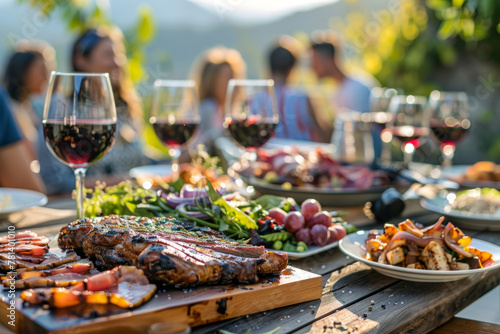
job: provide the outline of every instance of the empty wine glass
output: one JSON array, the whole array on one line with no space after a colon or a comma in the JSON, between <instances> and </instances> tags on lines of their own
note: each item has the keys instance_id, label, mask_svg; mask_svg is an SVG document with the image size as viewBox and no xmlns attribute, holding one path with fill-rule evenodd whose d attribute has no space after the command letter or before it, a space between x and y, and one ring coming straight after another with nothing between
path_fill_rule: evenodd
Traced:
<instances>
[{"instance_id":1,"label":"empty wine glass","mask_svg":"<svg viewBox=\"0 0 500 334\"><path fill-rule=\"evenodd\" d=\"M193 135L199 123L198 103L195 88L195 82L191 80L156 80L154 84L153 100L152 105L151 116L149 120L158 138L164 145L168 147L170 156L173 158L172 171L177 173L178 169L178 162L181 152L181 146L185 144Z\"/></svg>"},{"instance_id":2,"label":"empty wine glass","mask_svg":"<svg viewBox=\"0 0 500 334\"><path fill-rule=\"evenodd\" d=\"M391 132L392 137L396 138L401 144L401 148L403 152L405 165L409 165L412 161L415 150L420 146L420 138L428 136L429 130L429 125L428 116L426 110L427 98L422 96L404 95L397 95L392 98L389 106L389 110L392 115L392 119L388 124L388 128Z\"/></svg>"},{"instance_id":3,"label":"empty wine glass","mask_svg":"<svg viewBox=\"0 0 500 334\"><path fill-rule=\"evenodd\" d=\"M224 123L224 127L229 129L232 137L242 146L247 149L247 158L248 166L251 170L252 164L256 159L256 149L262 146L273 136L275 127L278 123L278 115L273 80L241 80L231 79L228 83L225 111ZM253 171L249 174L253 177Z\"/></svg>"},{"instance_id":4,"label":"empty wine glass","mask_svg":"<svg viewBox=\"0 0 500 334\"><path fill-rule=\"evenodd\" d=\"M48 148L56 158L73 169L76 177L76 191L77 215L79 219L84 217L83 201L84 197L84 178L89 164L97 161L109 152L115 142L117 118L114 99L108 73L68 73L52 72L49 83L46 98L43 117L43 124L45 140Z\"/></svg>"},{"instance_id":5,"label":"empty wine glass","mask_svg":"<svg viewBox=\"0 0 500 334\"><path fill-rule=\"evenodd\" d=\"M430 95L428 105L430 116L430 128L434 138L439 142L443 159L442 164L443 167L451 167L454 155L456 146L465 136L471 124L469 118L467 93L461 92L441 92L435 89Z\"/></svg>"},{"instance_id":6,"label":"empty wine glass","mask_svg":"<svg viewBox=\"0 0 500 334\"><path fill-rule=\"evenodd\" d=\"M333 145L333 158L343 163L362 163L369 164L373 163L375 156L373 139L371 130L373 125L372 118L369 113L363 113L347 109L343 109L338 114L335 120L333 133L331 141Z\"/></svg>"},{"instance_id":7,"label":"empty wine glass","mask_svg":"<svg viewBox=\"0 0 500 334\"><path fill-rule=\"evenodd\" d=\"M379 87L375 87L371 89L370 100L370 107L373 124L374 140L375 156L378 158L379 154L382 161L390 162L392 158L391 155L391 145L392 137L386 125L390 122L392 115L388 110L391 99L399 93L394 88Z\"/></svg>"}]
</instances>

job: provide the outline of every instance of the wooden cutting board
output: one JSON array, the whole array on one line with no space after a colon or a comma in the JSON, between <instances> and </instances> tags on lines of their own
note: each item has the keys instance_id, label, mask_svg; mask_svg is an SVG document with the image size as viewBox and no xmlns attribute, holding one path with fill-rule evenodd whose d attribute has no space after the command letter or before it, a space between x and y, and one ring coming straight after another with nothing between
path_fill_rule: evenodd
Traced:
<instances>
[{"instance_id":1,"label":"wooden cutting board","mask_svg":"<svg viewBox=\"0 0 500 334\"><path fill-rule=\"evenodd\" d=\"M147 328L153 323L167 321L181 321L190 325L191 327L304 302L321 298L322 290L322 277L318 275L296 268L288 267L279 277L266 279L256 284L248 285L230 285L204 286L191 289L171 289L159 292L147 303L133 310L96 306L98 305L55 310L45 309L39 306L25 306L19 297L20 291L16 292L15 328L9 324L9 301L6 290L1 292L0 315L1 322L8 328L18 333L70 333L75 334L94 333L147 333Z\"/></svg>"}]
</instances>

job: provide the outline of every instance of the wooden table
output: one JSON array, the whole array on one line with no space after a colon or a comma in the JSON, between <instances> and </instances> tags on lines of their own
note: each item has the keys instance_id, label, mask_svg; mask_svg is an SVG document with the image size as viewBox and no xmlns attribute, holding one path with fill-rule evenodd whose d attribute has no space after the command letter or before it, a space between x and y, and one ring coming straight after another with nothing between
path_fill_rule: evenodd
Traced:
<instances>
[{"instance_id":1,"label":"wooden table","mask_svg":"<svg viewBox=\"0 0 500 334\"><path fill-rule=\"evenodd\" d=\"M301 260L291 261L291 265L323 275L323 294L321 299L292 306L254 314L200 327L193 328L192 333L213 333L220 329L235 333L245 333L248 329L253 333L261 333L279 328L275 333L427 333L445 323L461 310L498 285L500 281L500 270L496 270L479 277L477 276L456 282L433 284L402 281L379 274L360 262L355 262L343 254L337 247L329 251ZM433 223L439 218L433 214L426 214L414 204L403 214L425 225ZM467 235L500 245L500 232L479 232L464 230ZM366 229L382 227L379 225L368 225L369 221L361 215L359 209L353 209L349 220ZM61 227L60 219L58 225L31 228L38 233L48 235L55 235ZM24 215L24 221L27 226L31 215L36 218L38 209L33 209ZM54 202L48 204L61 208L68 204ZM72 213L68 211L68 222Z\"/></svg>"}]
</instances>

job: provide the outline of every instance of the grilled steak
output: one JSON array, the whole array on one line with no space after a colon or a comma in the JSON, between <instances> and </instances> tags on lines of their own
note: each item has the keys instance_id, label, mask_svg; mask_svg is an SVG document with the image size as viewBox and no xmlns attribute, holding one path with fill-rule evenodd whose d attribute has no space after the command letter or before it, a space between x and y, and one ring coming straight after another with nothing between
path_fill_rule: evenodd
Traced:
<instances>
[{"instance_id":1,"label":"grilled steak","mask_svg":"<svg viewBox=\"0 0 500 334\"><path fill-rule=\"evenodd\" d=\"M196 285L205 283L256 282L259 274L277 274L287 267L288 258L286 254L265 251L263 246L258 247L232 241L216 231L183 224L172 218L155 218L121 217L113 215L100 218L78 220L62 228L59 238L59 247L63 249L73 249L86 255L100 268L109 269L119 265L134 265L143 270L150 280L178 286Z\"/></svg>"}]
</instances>

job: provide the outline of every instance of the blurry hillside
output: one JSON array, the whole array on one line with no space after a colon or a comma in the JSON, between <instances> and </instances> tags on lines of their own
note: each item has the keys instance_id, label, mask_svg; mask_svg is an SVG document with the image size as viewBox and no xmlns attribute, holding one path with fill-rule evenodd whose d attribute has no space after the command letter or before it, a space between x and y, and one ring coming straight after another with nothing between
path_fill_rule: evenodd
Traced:
<instances>
[{"instance_id":1,"label":"blurry hillside","mask_svg":"<svg viewBox=\"0 0 500 334\"><path fill-rule=\"evenodd\" d=\"M237 17L231 17L231 11L223 12L212 6L202 6L186 0L150 0L145 2L151 7L156 19L157 27L156 38L147 49L147 65L151 76L174 78L185 78L189 73L192 63L201 52L215 45L222 45L239 49L248 65L247 77L254 78L263 75L262 70L263 57L271 42L278 36L283 34L310 33L315 30L328 28L330 18L334 16L344 17L353 9L344 1L333 2L310 10L297 12L275 20L262 23L251 19L244 20ZM2 39L2 46L0 50L0 64L4 63L13 42L23 37L46 40L57 50L58 70L67 70L69 66L68 52L74 37L66 31L65 25L61 21L57 12L48 20L41 20L36 10L12 0L2 0L0 4L0 28ZM134 0L111 0L108 13L112 21L125 31L134 23L140 3ZM359 0L356 7L362 8L367 12L384 7L386 1ZM164 63L161 67L156 66L158 62Z\"/></svg>"}]
</instances>

